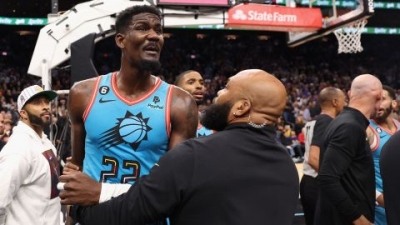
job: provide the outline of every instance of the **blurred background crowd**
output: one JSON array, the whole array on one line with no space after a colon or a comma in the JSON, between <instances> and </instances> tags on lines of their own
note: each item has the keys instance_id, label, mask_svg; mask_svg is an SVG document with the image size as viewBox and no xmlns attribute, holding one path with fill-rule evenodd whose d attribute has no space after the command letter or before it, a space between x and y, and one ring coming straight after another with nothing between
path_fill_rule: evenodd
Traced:
<instances>
[{"instance_id":1,"label":"blurred background crowd","mask_svg":"<svg viewBox=\"0 0 400 225\"><path fill-rule=\"evenodd\" d=\"M363 35L362 44L365 50L358 54L337 54L337 42L333 35L293 48L287 48L284 36L268 37L256 35L252 32L238 31L234 34L217 31L196 31L175 29L166 31L164 48L161 55L162 69L153 73L171 84L179 73L186 70L196 70L203 75L206 87L205 102L204 106L210 105L219 90L223 88L228 78L243 69L256 68L262 69L278 77L286 86L288 95L286 108L280 123L277 127L279 140L288 147L289 151L296 160L301 160L303 139L301 131L304 124L319 113L318 98L319 91L325 87L332 86L337 87L347 92L353 77L360 74L369 73L378 76L383 84L387 84L396 90L398 100L400 100L400 75L399 70L400 52L393 48L400 48L395 44L400 38L396 36L389 36ZM40 78L26 74L36 42L37 35L23 35L12 32L5 32L0 37L0 132L1 142L0 147L6 142L12 128L18 122L18 115L16 111L16 99L22 89L26 86L40 82ZM96 44L94 55L94 64L100 75L111 71L118 70L120 63L120 52L115 46L113 38L108 38ZM68 141L64 140L68 137L67 103L68 95L60 95L52 109L54 117L52 127L54 141L68 150ZM71 87L70 70L66 64L52 70L52 90L67 90Z\"/></svg>"}]
</instances>

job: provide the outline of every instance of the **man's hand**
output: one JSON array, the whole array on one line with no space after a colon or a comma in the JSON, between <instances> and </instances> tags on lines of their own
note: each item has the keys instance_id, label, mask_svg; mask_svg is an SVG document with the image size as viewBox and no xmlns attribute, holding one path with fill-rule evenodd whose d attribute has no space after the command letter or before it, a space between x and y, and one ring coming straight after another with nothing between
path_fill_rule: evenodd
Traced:
<instances>
[{"instance_id":1,"label":"man's hand","mask_svg":"<svg viewBox=\"0 0 400 225\"><path fill-rule=\"evenodd\" d=\"M70 172L78 171L80 170L79 166L76 165L72 163L72 157L67 157L65 166L64 166L63 170L63 174L66 175L72 173Z\"/></svg>"},{"instance_id":2,"label":"man's hand","mask_svg":"<svg viewBox=\"0 0 400 225\"><path fill-rule=\"evenodd\" d=\"M357 220L353 221L353 224L356 225L373 225L373 223L372 223L363 215L361 215Z\"/></svg>"},{"instance_id":3,"label":"man's hand","mask_svg":"<svg viewBox=\"0 0 400 225\"><path fill-rule=\"evenodd\" d=\"M99 201L101 190L101 183L97 182L85 174L79 171L75 171L71 170L65 175L60 176L60 182L65 183L64 188L59 195L61 199L61 204L66 205L73 205L73 204L85 206L93 205L99 203Z\"/></svg>"}]
</instances>

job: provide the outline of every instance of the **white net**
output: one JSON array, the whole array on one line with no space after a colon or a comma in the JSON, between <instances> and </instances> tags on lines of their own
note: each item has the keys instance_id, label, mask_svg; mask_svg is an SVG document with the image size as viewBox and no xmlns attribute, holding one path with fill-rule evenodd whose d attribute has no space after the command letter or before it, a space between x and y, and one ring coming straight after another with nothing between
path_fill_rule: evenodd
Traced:
<instances>
[{"instance_id":1,"label":"white net","mask_svg":"<svg viewBox=\"0 0 400 225\"><path fill-rule=\"evenodd\" d=\"M334 31L335 36L338 40L338 53L357 53L363 51L363 48L361 44L361 34L363 30L363 29L367 23L366 19L362 20L360 20L352 24L345 27L340 28Z\"/></svg>"}]
</instances>

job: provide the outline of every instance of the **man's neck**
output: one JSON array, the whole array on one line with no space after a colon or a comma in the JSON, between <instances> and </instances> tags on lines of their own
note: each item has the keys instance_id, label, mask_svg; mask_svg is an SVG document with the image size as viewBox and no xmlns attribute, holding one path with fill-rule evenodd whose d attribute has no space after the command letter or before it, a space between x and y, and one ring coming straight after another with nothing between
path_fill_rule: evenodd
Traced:
<instances>
[{"instance_id":1,"label":"man's neck","mask_svg":"<svg viewBox=\"0 0 400 225\"><path fill-rule=\"evenodd\" d=\"M117 73L113 79L115 79L115 84L116 82L117 89L120 93L125 95L128 98L138 98L144 93L145 93L153 88L154 84L155 86L156 78L149 74L147 75L143 74L140 76L129 75L120 73Z\"/></svg>"},{"instance_id":2,"label":"man's neck","mask_svg":"<svg viewBox=\"0 0 400 225\"><path fill-rule=\"evenodd\" d=\"M397 129L397 127L393 120L393 116L391 116L393 115L389 116L384 120L380 121L376 121L375 119L375 121L378 125L386 130L393 132L395 132Z\"/></svg>"},{"instance_id":3,"label":"man's neck","mask_svg":"<svg viewBox=\"0 0 400 225\"><path fill-rule=\"evenodd\" d=\"M330 116L331 118L335 118L336 117L336 113L334 109L322 109L320 114L324 114Z\"/></svg>"}]
</instances>

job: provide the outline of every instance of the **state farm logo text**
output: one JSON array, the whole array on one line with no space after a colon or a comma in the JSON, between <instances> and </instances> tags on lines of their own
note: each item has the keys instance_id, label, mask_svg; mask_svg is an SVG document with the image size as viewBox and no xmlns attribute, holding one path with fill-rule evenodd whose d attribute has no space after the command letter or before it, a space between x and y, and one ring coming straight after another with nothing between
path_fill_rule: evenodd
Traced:
<instances>
[{"instance_id":1,"label":"state farm logo text","mask_svg":"<svg viewBox=\"0 0 400 225\"><path fill-rule=\"evenodd\" d=\"M288 22L297 22L297 15L289 14L282 14L278 12L274 12L270 13L266 12L259 12L252 10L247 11L247 15L243 10L236 10L233 15L233 19L238 20L259 21L267 21Z\"/></svg>"}]
</instances>

